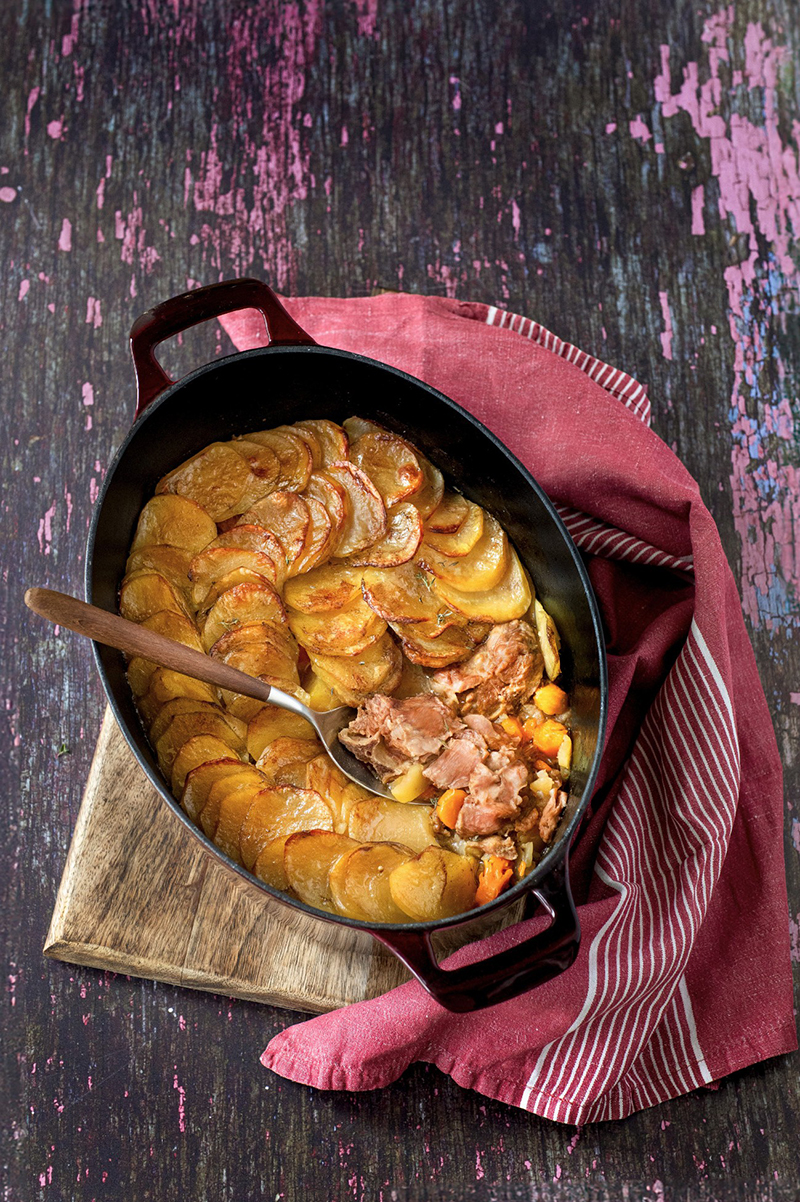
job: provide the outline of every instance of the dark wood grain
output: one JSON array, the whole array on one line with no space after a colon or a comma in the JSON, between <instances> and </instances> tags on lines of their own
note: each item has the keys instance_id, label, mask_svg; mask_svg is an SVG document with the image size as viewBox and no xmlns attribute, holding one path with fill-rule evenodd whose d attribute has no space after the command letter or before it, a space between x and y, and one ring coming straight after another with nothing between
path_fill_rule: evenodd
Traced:
<instances>
[{"instance_id":1,"label":"dark wood grain","mask_svg":"<svg viewBox=\"0 0 800 1202\"><path fill-rule=\"evenodd\" d=\"M800 13L791 0L735 0L727 26L716 4L639 0L493 4L489 0L183 1L173 4L11 0L0 8L5 97L0 166L3 523L2 621L5 723L2 924L7 979L3 1034L4 1196L10 1200L216 1198L348 1199L796 1199L800 1100L796 1057L770 1062L617 1125L561 1128L476 1096L422 1065L379 1095L321 1094L274 1078L257 1065L268 1037L296 1018L284 1011L48 962L40 954L104 705L87 647L69 634L46 640L21 603L32 580L79 593L89 512L105 467L131 421L135 393L125 340L136 315L192 284L253 272L285 292L357 295L397 288L489 301L524 313L648 383L656 428L698 478L738 581L787 773L786 848L795 957L800 923L798 484L797 400L800 390L796 177ZM219 328L199 327L162 351L173 376L230 347Z\"/></svg>"}]
</instances>

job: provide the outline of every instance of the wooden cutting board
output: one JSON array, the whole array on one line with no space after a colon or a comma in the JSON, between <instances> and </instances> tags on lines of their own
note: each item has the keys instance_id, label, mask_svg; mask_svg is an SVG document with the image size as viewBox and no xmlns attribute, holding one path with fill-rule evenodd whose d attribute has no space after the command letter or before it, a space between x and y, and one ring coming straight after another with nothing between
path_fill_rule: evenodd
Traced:
<instances>
[{"instance_id":1,"label":"wooden cutting board","mask_svg":"<svg viewBox=\"0 0 800 1202\"><path fill-rule=\"evenodd\" d=\"M303 918L273 902L206 851L178 821L143 774L110 713L106 711L44 949L45 955L70 962L310 1012L322 1012L381 994L410 977L401 964L370 937L334 925Z\"/></svg>"}]
</instances>

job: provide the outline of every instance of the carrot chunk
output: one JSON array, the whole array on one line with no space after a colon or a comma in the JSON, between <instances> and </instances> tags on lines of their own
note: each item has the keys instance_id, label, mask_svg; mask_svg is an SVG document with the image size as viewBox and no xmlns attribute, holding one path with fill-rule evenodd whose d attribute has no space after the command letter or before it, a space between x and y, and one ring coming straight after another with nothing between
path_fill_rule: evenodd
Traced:
<instances>
[{"instance_id":1,"label":"carrot chunk","mask_svg":"<svg viewBox=\"0 0 800 1202\"><path fill-rule=\"evenodd\" d=\"M533 744L542 754L552 759L556 757L562 741L567 734L567 729L563 724L549 717L549 719L535 727L532 733Z\"/></svg>"},{"instance_id":2,"label":"carrot chunk","mask_svg":"<svg viewBox=\"0 0 800 1202\"><path fill-rule=\"evenodd\" d=\"M508 735L517 739L522 742L527 742L529 737L518 717L505 717L500 721L500 725Z\"/></svg>"},{"instance_id":3,"label":"carrot chunk","mask_svg":"<svg viewBox=\"0 0 800 1202\"><path fill-rule=\"evenodd\" d=\"M549 716L564 712L568 704L568 698L566 693L554 683L548 683L537 690L534 696L534 702L541 711Z\"/></svg>"},{"instance_id":4,"label":"carrot chunk","mask_svg":"<svg viewBox=\"0 0 800 1202\"><path fill-rule=\"evenodd\" d=\"M454 829L460 811L464 803L466 796L465 790L452 788L447 790L442 794L436 807L436 814L445 826Z\"/></svg>"},{"instance_id":5,"label":"carrot chunk","mask_svg":"<svg viewBox=\"0 0 800 1202\"><path fill-rule=\"evenodd\" d=\"M474 903L479 906L495 899L506 887L512 878L513 874L513 862L503 857L489 854L484 860Z\"/></svg>"}]
</instances>

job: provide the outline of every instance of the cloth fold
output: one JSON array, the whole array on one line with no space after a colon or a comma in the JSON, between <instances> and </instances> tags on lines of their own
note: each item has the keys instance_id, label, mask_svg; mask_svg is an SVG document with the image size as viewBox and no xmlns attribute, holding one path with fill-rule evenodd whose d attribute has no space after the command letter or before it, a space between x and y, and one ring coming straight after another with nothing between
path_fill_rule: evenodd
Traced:
<instances>
[{"instance_id":1,"label":"cloth fold","mask_svg":"<svg viewBox=\"0 0 800 1202\"><path fill-rule=\"evenodd\" d=\"M565 974L522 997L473 1015L451 1015L412 982L378 998L292 1026L271 1040L261 1063L283 1076L324 1089L366 1090L391 1084L415 1060L432 1062L463 1086L563 1123L618 1119L797 1046L793 1010L782 836L782 773L771 721L743 621L738 593L714 524L692 476L649 428L649 402L637 381L558 339L536 323L490 306L398 294L365 299L303 298L285 302L293 317L320 343L367 355L421 377L478 417L513 450L554 500L588 565L607 633L610 680L609 726L596 793L572 853L571 878L584 934L578 960ZM535 932L545 921L538 917L458 952L445 963L455 965L481 959ZM246 312L222 319L238 349L266 343L262 319Z\"/></svg>"}]
</instances>

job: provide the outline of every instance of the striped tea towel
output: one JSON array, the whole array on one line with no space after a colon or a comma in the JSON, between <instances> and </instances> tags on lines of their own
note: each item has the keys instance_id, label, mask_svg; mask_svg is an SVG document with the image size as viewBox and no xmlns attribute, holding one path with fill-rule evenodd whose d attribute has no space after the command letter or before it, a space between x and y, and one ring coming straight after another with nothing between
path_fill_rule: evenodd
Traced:
<instances>
[{"instance_id":1,"label":"striped tea towel","mask_svg":"<svg viewBox=\"0 0 800 1202\"><path fill-rule=\"evenodd\" d=\"M747 1065L795 1048L783 855L781 765L736 589L715 526L692 477L649 427L649 402L637 381L563 342L535 323L490 306L389 293L374 299L298 299L286 306L317 342L371 356L425 380L472 412L511 448L553 498L587 561L607 632L610 676L609 726L598 786L572 856L572 881L584 934L578 959L568 972L520 998L476 1014L454 1015L443 1010L413 981L380 998L292 1026L271 1040L262 1064L293 1080L325 1089L367 1090L391 1083L416 1059L434 1063L462 1085L552 1119L573 1124L619 1118L712 1081ZM223 320L238 348L264 344L263 323L250 313ZM447 961L453 966L483 957L520 939L519 926L461 950ZM537 917L522 924L529 935L545 922Z\"/></svg>"}]
</instances>

